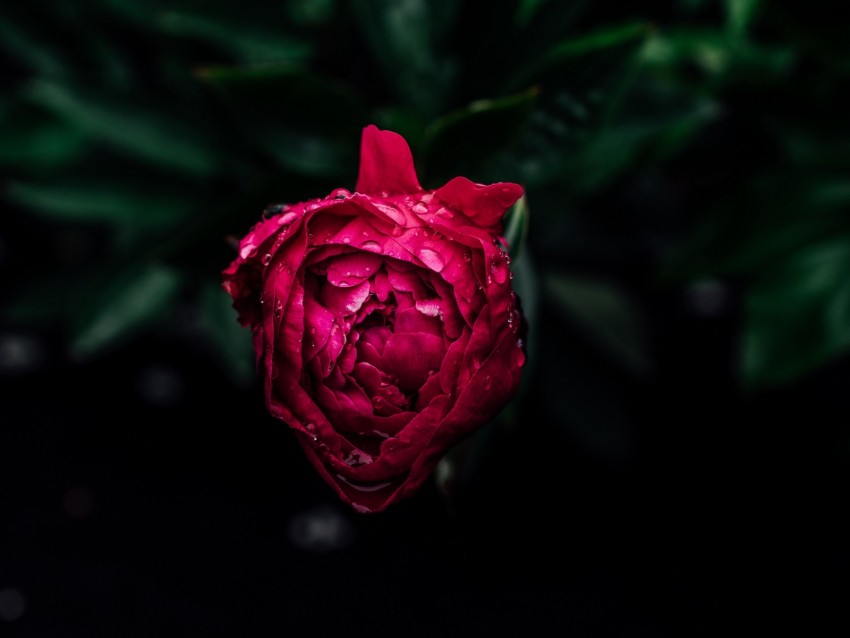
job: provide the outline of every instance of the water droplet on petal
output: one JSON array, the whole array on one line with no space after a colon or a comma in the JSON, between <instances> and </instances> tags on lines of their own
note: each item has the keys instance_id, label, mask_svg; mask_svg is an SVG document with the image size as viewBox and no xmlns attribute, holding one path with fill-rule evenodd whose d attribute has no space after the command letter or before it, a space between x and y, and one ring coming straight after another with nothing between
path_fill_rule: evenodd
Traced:
<instances>
[{"instance_id":1,"label":"water droplet on petal","mask_svg":"<svg viewBox=\"0 0 850 638\"><path fill-rule=\"evenodd\" d=\"M518 348L515 352L515 363L517 367L521 367L525 365L526 359L526 355L522 348L518 346Z\"/></svg>"},{"instance_id":2,"label":"water droplet on petal","mask_svg":"<svg viewBox=\"0 0 850 638\"><path fill-rule=\"evenodd\" d=\"M388 203L383 203L372 201L373 205L377 208L393 221L398 224L402 225L406 225L406 218L403 212L393 205Z\"/></svg>"},{"instance_id":3,"label":"water droplet on petal","mask_svg":"<svg viewBox=\"0 0 850 638\"><path fill-rule=\"evenodd\" d=\"M436 211L436 215L449 219L454 218L454 213L449 210L449 209L445 207L441 207Z\"/></svg>"},{"instance_id":4,"label":"water droplet on petal","mask_svg":"<svg viewBox=\"0 0 850 638\"><path fill-rule=\"evenodd\" d=\"M466 262L470 262L471 260L471 256L469 252L464 252L462 256L463 260Z\"/></svg>"},{"instance_id":5,"label":"water droplet on petal","mask_svg":"<svg viewBox=\"0 0 850 638\"><path fill-rule=\"evenodd\" d=\"M488 375L484 378L483 383L483 387L485 390L489 390L492 386L492 377Z\"/></svg>"},{"instance_id":6,"label":"water droplet on petal","mask_svg":"<svg viewBox=\"0 0 850 638\"><path fill-rule=\"evenodd\" d=\"M331 192L331 194L327 197L333 199L342 200L346 198L351 196L351 192L346 189L342 188L338 188Z\"/></svg>"},{"instance_id":7,"label":"water droplet on petal","mask_svg":"<svg viewBox=\"0 0 850 638\"><path fill-rule=\"evenodd\" d=\"M310 332L312 334L316 334L317 331L315 327L311 327Z\"/></svg>"},{"instance_id":8,"label":"water droplet on petal","mask_svg":"<svg viewBox=\"0 0 850 638\"><path fill-rule=\"evenodd\" d=\"M278 300L275 305L274 316L275 319L279 319L282 313L282 308L283 306L282 301Z\"/></svg>"},{"instance_id":9,"label":"water droplet on petal","mask_svg":"<svg viewBox=\"0 0 850 638\"><path fill-rule=\"evenodd\" d=\"M504 260L500 258L496 258L491 264L490 269L493 279L499 284L504 284L508 277L508 269Z\"/></svg>"},{"instance_id":10,"label":"water droplet on petal","mask_svg":"<svg viewBox=\"0 0 850 638\"><path fill-rule=\"evenodd\" d=\"M256 246L252 244L247 244L240 250L240 256L243 260L248 258L252 252L256 249Z\"/></svg>"},{"instance_id":11,"label":"water droplet on petal","mask_svg":"<svg viewBox=\"0 0 850 638\"><path fill-rule=\"evenodd\" d=\"M426 203L419 201L414 204L411 208L412 211L418 214L423 214L428 211L428 207Z\"/></svg>"},{"instance_id":12,"label":"water droplet on petal","mask_svg":"<svg viewBox=\"0 0 850 638\"><path fill-rule=\"evenodd\" d=\"M272 258L272 254L268 253L266 254L265 254L262 261L263 265L267 266L270 262Z\"/></svg>"},{"instance_id":13,"label":"water droplet on petal","mask_svg":"<svg viewBox=\"0 0 850 638\"><path fill-rule=\"evenodd\" d=\"M349 237L345 237L341 240L346 244L350 244L351 242L351 238Z\"/></svg>"},{"instance_id":14,"label":"water droplet on petal","mask_svg":"<svg viewBox=\"0 0 850 638\"><path fill-rule=\"evenodd\" d=\"M441 272L445 265L444 259L434 250L427 248L420 248L417 254L419 258L427 267L436 272Z\"/></svg>"},{"instance_id":15,"label":"water droplet on petal","mask_svg":"<svg viewBox=\"0 0 850 638\"><path fill-rule=\"evenodd\" d=\"M277 219L277 223L282 226L290 224L294 222L298 217L297 213L293 212L287 212Z\"/></svg>"}]
</instances>

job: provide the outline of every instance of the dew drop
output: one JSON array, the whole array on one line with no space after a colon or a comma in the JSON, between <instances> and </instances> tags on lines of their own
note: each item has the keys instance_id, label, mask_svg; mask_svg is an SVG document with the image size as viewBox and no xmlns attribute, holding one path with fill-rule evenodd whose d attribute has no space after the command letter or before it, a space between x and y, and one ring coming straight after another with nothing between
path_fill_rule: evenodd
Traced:
<instances>
[{"instance_id":1,"label":"dew drop","mask_svg":"<svg viewBox=\"0 0 850 638\"><path fill-rule=\"evenodd\" d=\"M443 258L434 250L427 248L421 248L418 252L418 257L427 267L436 272L441 272L445 265Z\"/></svg>"},{"instance_id":2,"label":"dew drop","mask_svg":"<svg viewBox=\"0 0 850 638\"><path fill-rule=\"evenodd\" d=\"M526 355L522 348L518 346L518 348L515 352L514 360L517 367L523 367L526 361Z\"/></svg>"},{"instance_id":3,"label":"dew drop","mask_svg":"<svg viewBox=\"0 0 850 638\"><path fill-rule=\"evenodd\" d=\"M504 260L497 257L491 264L490 269L493 279L499 284L504 284L508 277L508 270Z\"/></svg>"},{"instance_id":4,"label":"dew drop","mask_svg":"<svg viewBox=\"0 0 850 638\"><path fill-rule=\"evenodd\" d=\"M419 201L412 205L411 210L415 213L419 214L423 214L428 211L428 207L426 203Z\"/></svg>"},{"instance_id":5,"label":"dew drop","mask_svg":"<svg viewBox=\"0 0 850 638\"><path fill-rule=\"evenodd\" d=\"M342 242L346 244L350 244L351 242L351 238L349 237L344 237L342 240Z\"/></svg>"},{"instance_id":6,"label":"dew drop","mask_svg":"<svg viewBox=\"0 0 850 638\"><path fill-rule=\"evenodd\" d=\"M393 221L398 224L402 225L406 224L406 218L403 212L399 210L396 206L386 203L381 203L372 201L373 205Z\"/></svg>"},{"instance_id":7,"label":"dew drop","mask_svg":"<svg viewBox=\"0 0 850 638\"><path fill-rule=\"evenodd\" d=\"M279 319L282 313L282 308L283 306L282 301L278 300L275 305L274 314L273 312L274 316L275 319Z\"/></svg>"},{"instance_id":8,"label":"dew drop","mask_svg":"<svg viewBox=\"0 0 850 638\"><path fill-rule=\"evenodd\" d=\"M252 252L256 249L256 246L252 244L247 244L240 250L240 256L243 260L248 258Z\"/></svg>"},{"instance_id":9,"label":"dew drop","mask_svg":"<svg viewBox=\"0 0 850 638\"><path fill-rule=\"evenodd\" d=\"M462 256L463 260L466 262L470 262L471 260L471 256L469 252L464 252Z\"/></svg>"},{"instance_id":10,"label":"dew drop","mask_svg":"<svg viewBox=\"0 0 850 638\"><path fill-rule=\"evenodd\" d=\"M341 200L345 199L351 196L351 192L346 189L342 188L338 188L331 192L331 194L327 197L332 199Z\"/></svg>"},{"instance_id":11,"label":"dew drop","mask_svg":"<svg viewBox=\"0 0 850 638\"><path fill-rule=\"evenodd\" d=\"M277 219L277 223L282 226L284 225L288 225L294 222L298 217L297 213L293 212L287 212Z\"/></svg>"},{"instance_id":12,"label":"dew drop","mask_svg":"<svg viewBox=\"0 0 850 638\"><path fill-rule=\"evenodd\" d=\"M454 213L449 210L448 208L444 207L440 207L435 214L446 219L450 219L454 217Z\"/></svg>"},{"instance_id":13,"label":"dew drop","mask_svg":"<svg viewBox=\"0 0 850 638\"><path fill-rule=\"evenodd\" d=\"M316 334L317 331L315 327L311 327L310 332L312 334Z\"/></svg>"},{"instance_id":14,"label":"dew drop","mask_svg":"<svg viewBox=\"0 0 850 638\"><path fill-rule=\"evenodd\" d=\"M262 261L263 265L268 266L272 259L272 254L268 253L266 254L265 254Z\"/></svg>"},{"instance_id":15,"label":"dew drop","mask_svg":"<svg viewBox=\"0 0 850 638\"><path fill-rule=\"evenodd\" d=\"M484 379L483 383L483 387L485 390L489 390L492 386L492 377L488 375Z\"/></svg>"}]
</instances>

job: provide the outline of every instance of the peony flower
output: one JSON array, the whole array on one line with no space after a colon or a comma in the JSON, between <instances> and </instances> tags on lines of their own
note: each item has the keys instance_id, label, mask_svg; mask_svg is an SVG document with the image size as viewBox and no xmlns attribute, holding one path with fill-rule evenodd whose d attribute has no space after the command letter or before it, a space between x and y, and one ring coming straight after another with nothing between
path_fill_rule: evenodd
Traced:
<instances>
[{"instance_id":1,"label":"peony flower","mask_svg":"<svg viewBox=\"0 0 850 638\"><path fill-rule=\"evenodd\" d=\"M409 147L400 135L371 126L363 130L360 172L354 193L339 188L322 199L275 207L240 242L238 256L223 273L224 289L232 296L242 324L251 327L268 410L291 427L313 465L343 500L362 512L379 511L417 490L452 445L491 420L516 392L525 358L521 330L522 318L511 285L510 261L501 239L503 213L523 194L520 186L510 183L481 185L459 176L432 192L420 187Z\"/></svg>"}]
</instances>

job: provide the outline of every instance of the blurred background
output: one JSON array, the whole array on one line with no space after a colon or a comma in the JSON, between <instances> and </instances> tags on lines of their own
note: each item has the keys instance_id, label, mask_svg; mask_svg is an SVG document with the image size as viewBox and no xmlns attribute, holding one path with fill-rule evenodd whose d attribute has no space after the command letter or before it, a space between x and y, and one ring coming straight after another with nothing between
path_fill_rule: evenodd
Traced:
<instances>
[{"instance_id":1,"label":"blurred background","mask_svg":"<svg viewBox=\"0 0 850 638\"><path fill-rule=\"evenodd\" d=\"M744 0L604 1L295 0L274 2L207 0L48 0L3 4L0 19L0 636L262 636L269 635L472 636L496 633L538 636L724 636L799 622L812 635L845 635L850 559L845 511L850 480L850 145L850 37L829 3ZM310 199L356 183L360 129L370 123L399 132L411 143L422 185L433 189L459 173L479 182L514 181L525 186L530 213L527 243L512 265L530 326L528 364L521 394L499 418L455 450L420 494L380 515L361 517L344 508L308 464L288 429L267 415L253 367L248 330L240 330L218 276L235 253L231 239L245 233L268 203Z\"/></svg>"}]
</instances>

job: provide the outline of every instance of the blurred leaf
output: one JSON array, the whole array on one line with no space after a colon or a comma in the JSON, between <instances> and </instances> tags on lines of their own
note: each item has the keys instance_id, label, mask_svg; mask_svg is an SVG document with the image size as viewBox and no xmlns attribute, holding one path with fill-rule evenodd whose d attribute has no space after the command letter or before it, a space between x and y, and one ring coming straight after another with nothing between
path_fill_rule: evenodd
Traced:
<instances>
[{"instance_id":1,"label":"blurred leaf","mask_svg":"<svg viewBox=\"0 0 850 638\"><path fill-rule=\"evenodd\" d=\"M0 50L5 49L16 60L43 76L59 76L65 73L65 62L61 53L50 43L43 42L33 36L14 22L0 19Z\"/></svg>"},{"instance_id":2,"label":"blurred leaf","mask_svg":"<svg viewBox=\"0 0 850 638\"><path fill-rule=\"evenodd\" d=\"M651 371L652 361L648 348L643 317L638 307L616 286L599 280L561 275L551 275L544 280L544 291L547 298L607 353L634 373L644 375Z\"/></svg>"},{"instance_id":3,"label":"blurred leaf","mask_svg":"<svg viewBox=\"0 0 850 638\"><path fill-rule=\"evenodd\" d=\"M96 293L91 305L83 310L70 346L73 355L80 358L88 358L108 347L140 331L154 322L171 317L169 307L176 297L182 283L182 276L175 271L160 265L151 264L141 269L130 269L119 271Z\"/></svg>"},{"instance_id":4,"label":"blurred leaf","mask_svg":"<svg viewBox=\"0 0 850 638\"><path fill-rule=\"evenodd\" d=\"M695 276L737 274L764 267L774 260L781 259L807 243L849 229L850 221L846 213L850 203L850 181L843 175L809 174L806 170L765 174L745 185L744 190L722 199L696 227L692 235L684 240L669 256L664 270L678 278Z\"/></svg>"},{"instance_id":5,"label":"blurred leaf","mask_svg":"<svg viewBox=\"0 0 850 638\"><path fill-rule=\"evenodd\" d=\"M15 101L10 108L0 110L0 164L5 164L14 169L23 169L36 172L48 171L52 168L60 167L79 158L88 148L88 136L79 128L40 109Z\"/></svg>"},{"instance_id":6,"label":"blurred leaf","mask_svg":"<svg viewBox=\"0 0 850 638\"><path fill-rule=\"evenodd\" d=\"M359 140L360 129L368 119L367 111L359 98L346 86L314 73L308 73L288 65L262 65L251 67L212 67L200 69L196 75L215 90L233 111L244 128L241 137L255 143L274 156L283 166L302 174L337 176L351 173L356 165L356 145Z\"/></svg>"},{"instance_id":7,"label":"blurred leaf","mask_svg":"<svg viewBox=\"0 0 850 638\"><path fill-rule=\"evenodd\" d=\"M764 272L754 282L747 298L742 354L742 373L744 382L751 387L790 382L838 356L850 352L850 236L845 236L821 242L791 254L781 263Z\"/></svg>"},{"instance_id":8,"label":"blurred leaf","mask_svg":"<svg viewBox=\"0 0 850 638\"><path fill-rule=\"evenodd\" d=\"M680 28L657 34L649 39L641 54L641 59L656 79L664 78L703 94L713 94L726 83L736 80L745 85L779 80L789 73L795 58L795 51L788 45L761 46L745 40L731 38L721 32L711 29L692 29ZM695 69L701 73L693 73Z\"/></svg>"},{"instance_id":9,"label":"blurred leaf","mask_svg":"<svg viewBox=\"0 0 850 638\"><path fill-rule=\"evenodd\" d=\"M506 148L518 139L530 118L538 92L535 88L519 94L502 98L476 101L464 108L438 119L428 126L425 135L428 175L451 176L468 172L476 164Z\"/></svg>"},{"instance_id":10,"label":"blurred leaf","mask_svg":"<svg viewBox=\"0 0 850 638\"><path fill-rule=\"evenodd\" d=\"M557 184L561 198L580 195L600 190L628 169L642 161L646 163L664 160L680 148L709 121L717 116L718 110L710 104L662 117L624 119L599 129L576 132L561 143L537 130L528 143L536 142L537 153L526 157L517 163L521 179L531 187L548 183Z\"/></svg>"},{"instance_id":11,"label":"blurred leaf","mask_svg":"<svg viewBox=\"0 0 850 638\"><path fill-rule=\"evenodd\" d=\"M512 287L519 299L522 309L522 313L528 325L528 334L526 349L528 355L527 368L532 370L535 366L539 343L540 303L540 283L534 261L529 251L526 250L513 259L511 265L511 270L513 274ZM524 376L528 377L528 369Z\"/></svg>"},{"instance_id":12,"label":"blurred leaf","mask_svg":"<svg viewBox=\"0 0 850 638\"><path fill-rule=\"evenodd\" d=\"M518 3L516 15L516 22L521 26L526 26L538 11L542 5L546 4L547 0L520 0Z\"/></svg>"},{"instance_id":13,"label":"blurred leaf","mask_svg":"<svg viewBox=\"0 0 850 638\"><path fill-rule=\"evenodd\" d=\"M504 219L504 238L509 249L511 257L515 260L523 252L528 239L529 223L529 210L526 196L524 194L506 213Z\"/></svg>"},{"instance_id":14,"label":"blurred leaf","mask_svg":"<svg viewBox=\"0 0 850 638\"><path fill-rule=\"evenodd\" d=\"M282 33L283 24L279 24L275 30L275 24L245 26L234 23L233 19L214 19L205 15L196 15L174 11L168 11L157 15L157 24L160 30L170 35L198 37L214 43L230 51L242 61L248 63L304 62L312 52L311 44Z\"/></svg>"},{"instance_id":15,"label":"blurred leaf","mask_svg":"<svg viewBox=\"0 0 850 638\"><path fill-rule=\"evenodd\" d=\"M403 2L392 0L352 0L352 7L377 63L383 70L387 83L392 87L399 102L414 109L425 118L432 117L441 110L454 70L448 59L443 53L448 43L443 41L453 23L458 4L448 0L407 0Z\"/></svg>"},{"instance_id":16,"label":"blurred leaf","mask_svg":"<svg viewBox=\"0 0 850 638\"><path fill-rule=\"evenodd\" d=\"M159 109L139 107L140 105L117 99L114 95L100 98L90 95L76 94L57 84L40 81L33 83L27 92L28 98L36 104L51 111L73 123L88 133L128 153L158 165L170 167L194 176L207 176L216 170L219 160L209 144L196 130L170 117Z\"/></svg>"},{"instance_id":17,"label":"blurred leaf","mask_svg":"<svg viewBox=\"0 0 850 638\"><path fill-rule=\"evenodd\" d=\"M746 33L750 25L761 7L761 0L725 0L727 19L727 29L730 34L735 37L743 37Z\"/></svg>"},{"instance_id":18,"label":"blurred leaf","mask_svg":"<svg viewBox=\"0 0 850 638\"><path fill-rule=\"evenodd\" d=\"M192 203L185 200L154 195L138 189L140 185L127 185L121 187L111 183L100 184L92 182L73 184L38 184L10 183L6 191L7 197L14 202L52 218L71 221L104 222L123 225L171 225L185 218L192 208Z\"/></svg>"},{"instance_id":19,"label":"blurred leaf","mask_svg":"<svg viewBox=\"0 0 850 638\"><path fill-rule=\"evenodd\" d=\"M636 22L618 26L605 28L588 35L561 42L554 46L539 58L510 77L506 85L506 91L513 91L537 83L546 84L548 79L558 83L565 82L575 90L606 83L615 70L619 68L635 54L651 32L650 26L642 22Z\"/></svg>"},{"instance_id":20,"label":"blurred leaf","mask_svg":"<svg viewBox=\"0 0 850 638\"><path fill-rule=\"evenodd\" d=\"M254 358L251 331L241 326L237 319L237 315L232 306L232 300L219 285L208 284L204 286L200 301L201 327L211 346L213 354L218 361L224 373L236 383L245 386L257 379Z\"/></svg>"}]
</instances>

